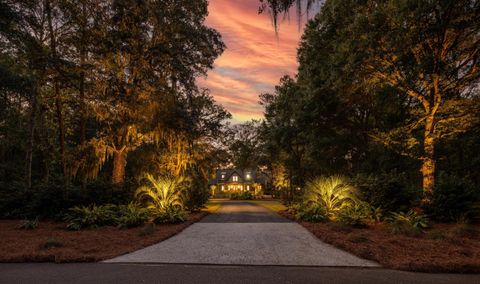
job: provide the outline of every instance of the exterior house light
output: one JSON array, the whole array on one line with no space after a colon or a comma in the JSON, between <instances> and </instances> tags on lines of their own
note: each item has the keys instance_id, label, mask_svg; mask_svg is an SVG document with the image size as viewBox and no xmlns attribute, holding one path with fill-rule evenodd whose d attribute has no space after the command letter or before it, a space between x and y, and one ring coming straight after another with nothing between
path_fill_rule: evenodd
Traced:
<instances>
[{"instance_id":1,"label":"exterior house light","mask_svg":"<svg viewBox=\"0 0 480 284\"><path fill-rule=\"evenodd\" d=\"M248 172L246 175L246 179L250 179L251 177L251 176Z\"/></svg>"}]
</instances>

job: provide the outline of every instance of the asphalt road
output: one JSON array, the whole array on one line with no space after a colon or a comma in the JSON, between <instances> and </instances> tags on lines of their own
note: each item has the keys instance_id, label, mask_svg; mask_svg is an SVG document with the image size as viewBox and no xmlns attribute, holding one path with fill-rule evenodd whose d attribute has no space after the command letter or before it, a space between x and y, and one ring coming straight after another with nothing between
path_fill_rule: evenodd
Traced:
<instances>
[{"instance_id":1,"label":"asphalt road","mask_svg":"<svg viewBox=\"0 0 480 284\"><path fill-rule=\"evenodd\" d=\"M282 217L268 209L263 207L256 204L251 203L242 201L220 201L222 205L219 210L214 213L207 216L200 221L200 223L293 223L292 221Z\"/></svg>"},{"instance_id":2,"label":"asphalt road","mask_svg":"<svg viewBox=\"0 0 480 284\"><path fill-rule=\"evenodd\" d=\"M189 283L268 283L276 284L285 283L321 283L342 284L346 283L371 284L383 283L394 284L398 283L413 284L461 284L480 283L479 275L433 274L414 273L373 268L368 269L356 268L304 267L252 266L185 265L131 264L107 264L103 263L89 264L39 264L0 264L0 283L4 284L15 283L60 283L64 284L89 283Z\"/></svg>"},{"instance_id":3,"label":"asphalt road","mask_svg":"<svg viewBox=\"0 0 480 284\"><path fill-rule=\"evenodd\" d=\"M225 201L218 211L186 229L179 234L158 244L106 261L110 263L137 263L192 264L247 265L276 265L373 267L378 265L371 261L360 258L349 253L322 242L303 227L280 216L274 212L256 204L238 201Z\"/></svg>"}]
</instances>

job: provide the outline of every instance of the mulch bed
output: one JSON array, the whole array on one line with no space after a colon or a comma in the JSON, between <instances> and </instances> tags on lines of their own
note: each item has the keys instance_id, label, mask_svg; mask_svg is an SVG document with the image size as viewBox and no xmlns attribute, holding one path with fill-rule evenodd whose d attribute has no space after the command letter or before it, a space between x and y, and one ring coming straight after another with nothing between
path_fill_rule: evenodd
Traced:
<instances>
[{"instance_id":1,"label":"mulch bed","mask_svg":"<svg viewBox=\"0 0 480 284\"><path fill-rule=\"evenodd\" d=\"M390 227L386 224L379 224L363 228L354 228L330 222L326 223L313 223L301 221L296 221L320 239L325 242L342 249L362 258L372 260L387 268L410 271L437 273L480 273L480 225L473 225L466 231L456 224L435 224L425 232L417 236L410 236L400 233L393 233ZM290 219L296 219L284 210L281 215Z\"/></svg>"},{"instance_id":2,"label":"mulch bed","mask_svg":"<svg viewBox=\"0 0 480 284\"><path fill-rule=\"evenodd\" d=\"M187 222L176 224L166 224L156 225L150 234L145 234L147 228L141 227L126 229L120 229L113 227L107 227L76 231L69 231L65 229L65 224L56 222L41 222L38 228L31 230L25 230L17 229L18 220L0 220L0 262L55 262L59 263L70 262L95 262L111 258L131 252L162 241L180 232L190 225L198 221L209 213L204 211L191 214ZM53 246L58 245L59 247L44 248L47 243Z\"/></svg>"}]
</instances>

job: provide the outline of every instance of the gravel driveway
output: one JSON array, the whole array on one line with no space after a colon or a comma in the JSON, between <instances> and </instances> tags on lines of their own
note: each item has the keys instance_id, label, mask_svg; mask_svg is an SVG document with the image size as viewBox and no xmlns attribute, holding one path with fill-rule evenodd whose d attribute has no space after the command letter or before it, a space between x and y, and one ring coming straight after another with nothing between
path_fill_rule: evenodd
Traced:
<instances>
[{"instance_id":1,"label":"gravel driveway","mask_svg":"<svg viewBox=\"0 0 480 284\"><path fill-rule=\"evenodd\" d=\"M192 264L270 265L311 266L341 266L372 267L379 266L371 261L362 259L322 242L305 229L296 223L292 222L261 206L247 202L235 201L224 201L217 212L206 217L201 221L192 225L179 234L158 244L106 261L110 263L165 263Z\"/></svg>"}]
</instances>

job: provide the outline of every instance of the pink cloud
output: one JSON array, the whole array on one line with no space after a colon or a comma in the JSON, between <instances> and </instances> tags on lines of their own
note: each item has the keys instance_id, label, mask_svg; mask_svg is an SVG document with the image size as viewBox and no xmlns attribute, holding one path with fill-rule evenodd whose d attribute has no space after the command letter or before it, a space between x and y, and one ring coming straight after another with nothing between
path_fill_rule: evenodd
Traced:
<instances>
[{"instance_id":1,"label":"pink cloud","mask_svg":"<svg viewBox=\"0 0 480 284\"><path fill-rule=\"evenodd\" d=\"M205 23L221 33L227 48L223 55L215 63L215 68L209 72L208 77L199 79L200 86L210 89L217 102L221 104L231 112L235 122L261 118L263 110L262 106L258 105L259 95L266 92L273 92L275 86L283 75L294 75L297 69L296 52L301 33L298 29L295 12L291 13L291 21L281 23L279 36L277 40L269 14L258 14L259 0L209 0L209 15Z\"/></svg>"}]
</instances>

